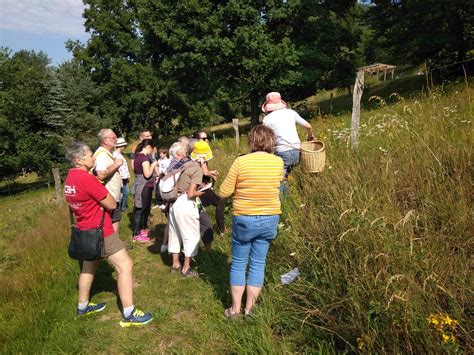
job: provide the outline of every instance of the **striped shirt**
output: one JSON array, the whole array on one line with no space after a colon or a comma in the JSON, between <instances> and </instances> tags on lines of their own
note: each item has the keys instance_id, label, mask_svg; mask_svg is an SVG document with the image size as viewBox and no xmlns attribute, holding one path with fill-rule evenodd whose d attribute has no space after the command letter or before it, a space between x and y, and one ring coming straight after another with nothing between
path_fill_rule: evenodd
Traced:
<instances>
[{"instance_id":1,"label":"striped shirt","mask_svg":"<svg viewBox=\"0 0 474 355\"><path fill-rule=\"evenodd\" d=\"M280 183L283 179L283 159L272 154L261 152L257 152L238 157L233 163L224 181L220 187L220 196L227 197L234 193L233 204L233 215L270 215L281 214L281 209L279 195L279 191Z\"/></svg>"}]
</instances>

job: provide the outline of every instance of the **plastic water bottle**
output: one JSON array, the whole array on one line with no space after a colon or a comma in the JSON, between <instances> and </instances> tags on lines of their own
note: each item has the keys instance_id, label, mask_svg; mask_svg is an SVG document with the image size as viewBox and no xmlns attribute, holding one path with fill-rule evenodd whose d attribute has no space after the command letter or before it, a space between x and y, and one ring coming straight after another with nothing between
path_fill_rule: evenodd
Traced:
<instances>
[{"instance_id":1,"label":"plastic water bottle","mask_svg":"<svg viewBox=\"0 0 474 355\"><path fill-rule=\"evenodd\" d=\"M282 284L289 284L293 282L299 275L300 277L300 271L297 269L299 268L294 268L289 272L285 274L281 275L281 280Z\"/></svg>"}]
</instances>

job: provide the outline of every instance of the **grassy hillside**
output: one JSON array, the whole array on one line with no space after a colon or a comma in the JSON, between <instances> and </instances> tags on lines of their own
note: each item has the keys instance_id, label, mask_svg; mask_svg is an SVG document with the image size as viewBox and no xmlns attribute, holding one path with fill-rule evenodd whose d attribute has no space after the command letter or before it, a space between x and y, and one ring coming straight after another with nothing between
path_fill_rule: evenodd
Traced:
<instances>
[{"instance_id":1,"label":"grassy hillside","mask_svg":"<svg viewBox=\"0 0 474 355\"><path fill-rule=\"evenodd\" d=\"M68 217L64 207L55 204L50 190L0 199L2 231L0 237L0 350L4 353L29 352L209 352L214 353L269 352L277 353L310 352L332 353L338 351L377 353L413 352L417 353L472 352L474 286L472 277L473 223L473 168L472 89L458 85L445 90L438 89L429 96L409 100L397 95L391 97L397 104L385 105L388 95L377 100L378 108L362 113L360 145L356 153L349 149L350 115L330 116L313 121L317 135L326 142L328 166L320 176L309 175L299 166L290 178L290 194L284 203L278 238L270 250L264 290L254 318L228 322L222 314L229 302L228 271L230 260L230 232L216 238L213 255L202 253L195 259L203 277L198 280L184 280L169 273L170 258L158 253L164 220L158 210L153 210L157 240L147 245L134 245L130 253L134 261L136 304L156 314L156 320L147 327L136 329L120 329L113 270L104 262L100 269L93 290L92 301L107 301L109 306L104 312L86 319L75 319L77 264L67 257ZM211 165L224 174L238 152L232 139L225 138L212 143L214 158ZM301 277L287 287L280 284L279 276L295 267L301 269ZM129 215L122 222L121 237L131 246ZM245 140L242 136L240 152L245 152Z\"/></svg>"}]
</instances>

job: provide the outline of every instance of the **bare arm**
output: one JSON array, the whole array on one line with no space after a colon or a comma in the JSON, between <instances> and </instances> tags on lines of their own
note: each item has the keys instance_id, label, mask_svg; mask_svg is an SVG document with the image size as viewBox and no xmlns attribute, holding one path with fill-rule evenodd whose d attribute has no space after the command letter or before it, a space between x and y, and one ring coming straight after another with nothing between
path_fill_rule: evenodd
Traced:
<instances>
[{"instance_id":1,"label":"bare arm","mask_svg":"<svg viewBox=\"0 0 474 355\"><path fill-rule=\"evenodd\" d=\"M110 176L115 173L118 169L123 163L123 159L119 158L117 158L113 161L115 162L105 170L101 170L97 171L96 170L97 176L100 180L105 180Z\"/></svg>"},{"instance_id":2,"label":"bare arm","mask_svg":"<svg viewBox=\"0 0 474 355\"><path fill-rule=\"evenodd\" d=\"M143 169L143 173L144 177L148 179L149 178L153 175L153 172L158 163L157 161L152 162L151 165L149 161L144 161L142 164Z\"/></svg>"},{"instance_id":3,"label":"bare arm","mask_svg":"<svg viewBox=\"0 0 474 355\"><path fill-rule=\"evenodd\" d=\"M99 201L100 205L105 209L109 211L115 209L117 205L117 203L113 197L110 193L107 193L107 195L103 200Z\"/></svg>"},{"instance_id":4,"label":"bare arm","mask_svg":"<svg viewBox=\"0 0 474 355\"><path fill-rule=\"evenodd\" d=\"M204 195L204 192L201 192L197 191L197 185L192 183L188 189L187 192L188 199L192 199L196 197L200 197L200 196Z\"/></svg>"},{"instance_id":5,"label":"bare arm","mask_svg":"<svg viewBox=\"0 0 474 355\"><path fill-rule=\"evenodd\" d=\"M313 131L312 129L312 125L309 123L308 123L303 127L306 129L307 133L307 140L310 141L314 139Z\"/></svg>"}]
</instances>

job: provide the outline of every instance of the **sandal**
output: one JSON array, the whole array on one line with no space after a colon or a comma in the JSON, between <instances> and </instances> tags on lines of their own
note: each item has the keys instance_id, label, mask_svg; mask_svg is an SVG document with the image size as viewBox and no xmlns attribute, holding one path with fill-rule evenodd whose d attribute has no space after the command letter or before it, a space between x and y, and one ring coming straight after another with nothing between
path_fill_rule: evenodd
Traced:
<instances>
[{"instance_id":1,"label":"sandal","mask_svg":"<svg viewBox=\"0 0 474 355\"><path fill-rule=\"evenodd\" d=\"M185 272L181 271L181 275L184 277L189 278L199 278L199 273L191 268L190 268Z\"/></svg>"},{"instance_id":2,"label":"sandal","mask_svg":"<svg viewBox=\"0 0 474 355\"><path fill-rule=\"evenodd\" d=\"M232 307L228 307L224 312L225 317L228 319L233 319L241 317L241 313L240 312L238 313L233 312Z\"/></svg>"},{"instance_id":3,"label":"sandal","mask_svg":"<svg viewBox=\"0 0 474 355\"><path fill-rule=\"evenodd\" d=\"M176 273L181 272L181 266L177 267L171 266L171 268L170 269L172 274Z\"/></svg>"}]
</instances>

